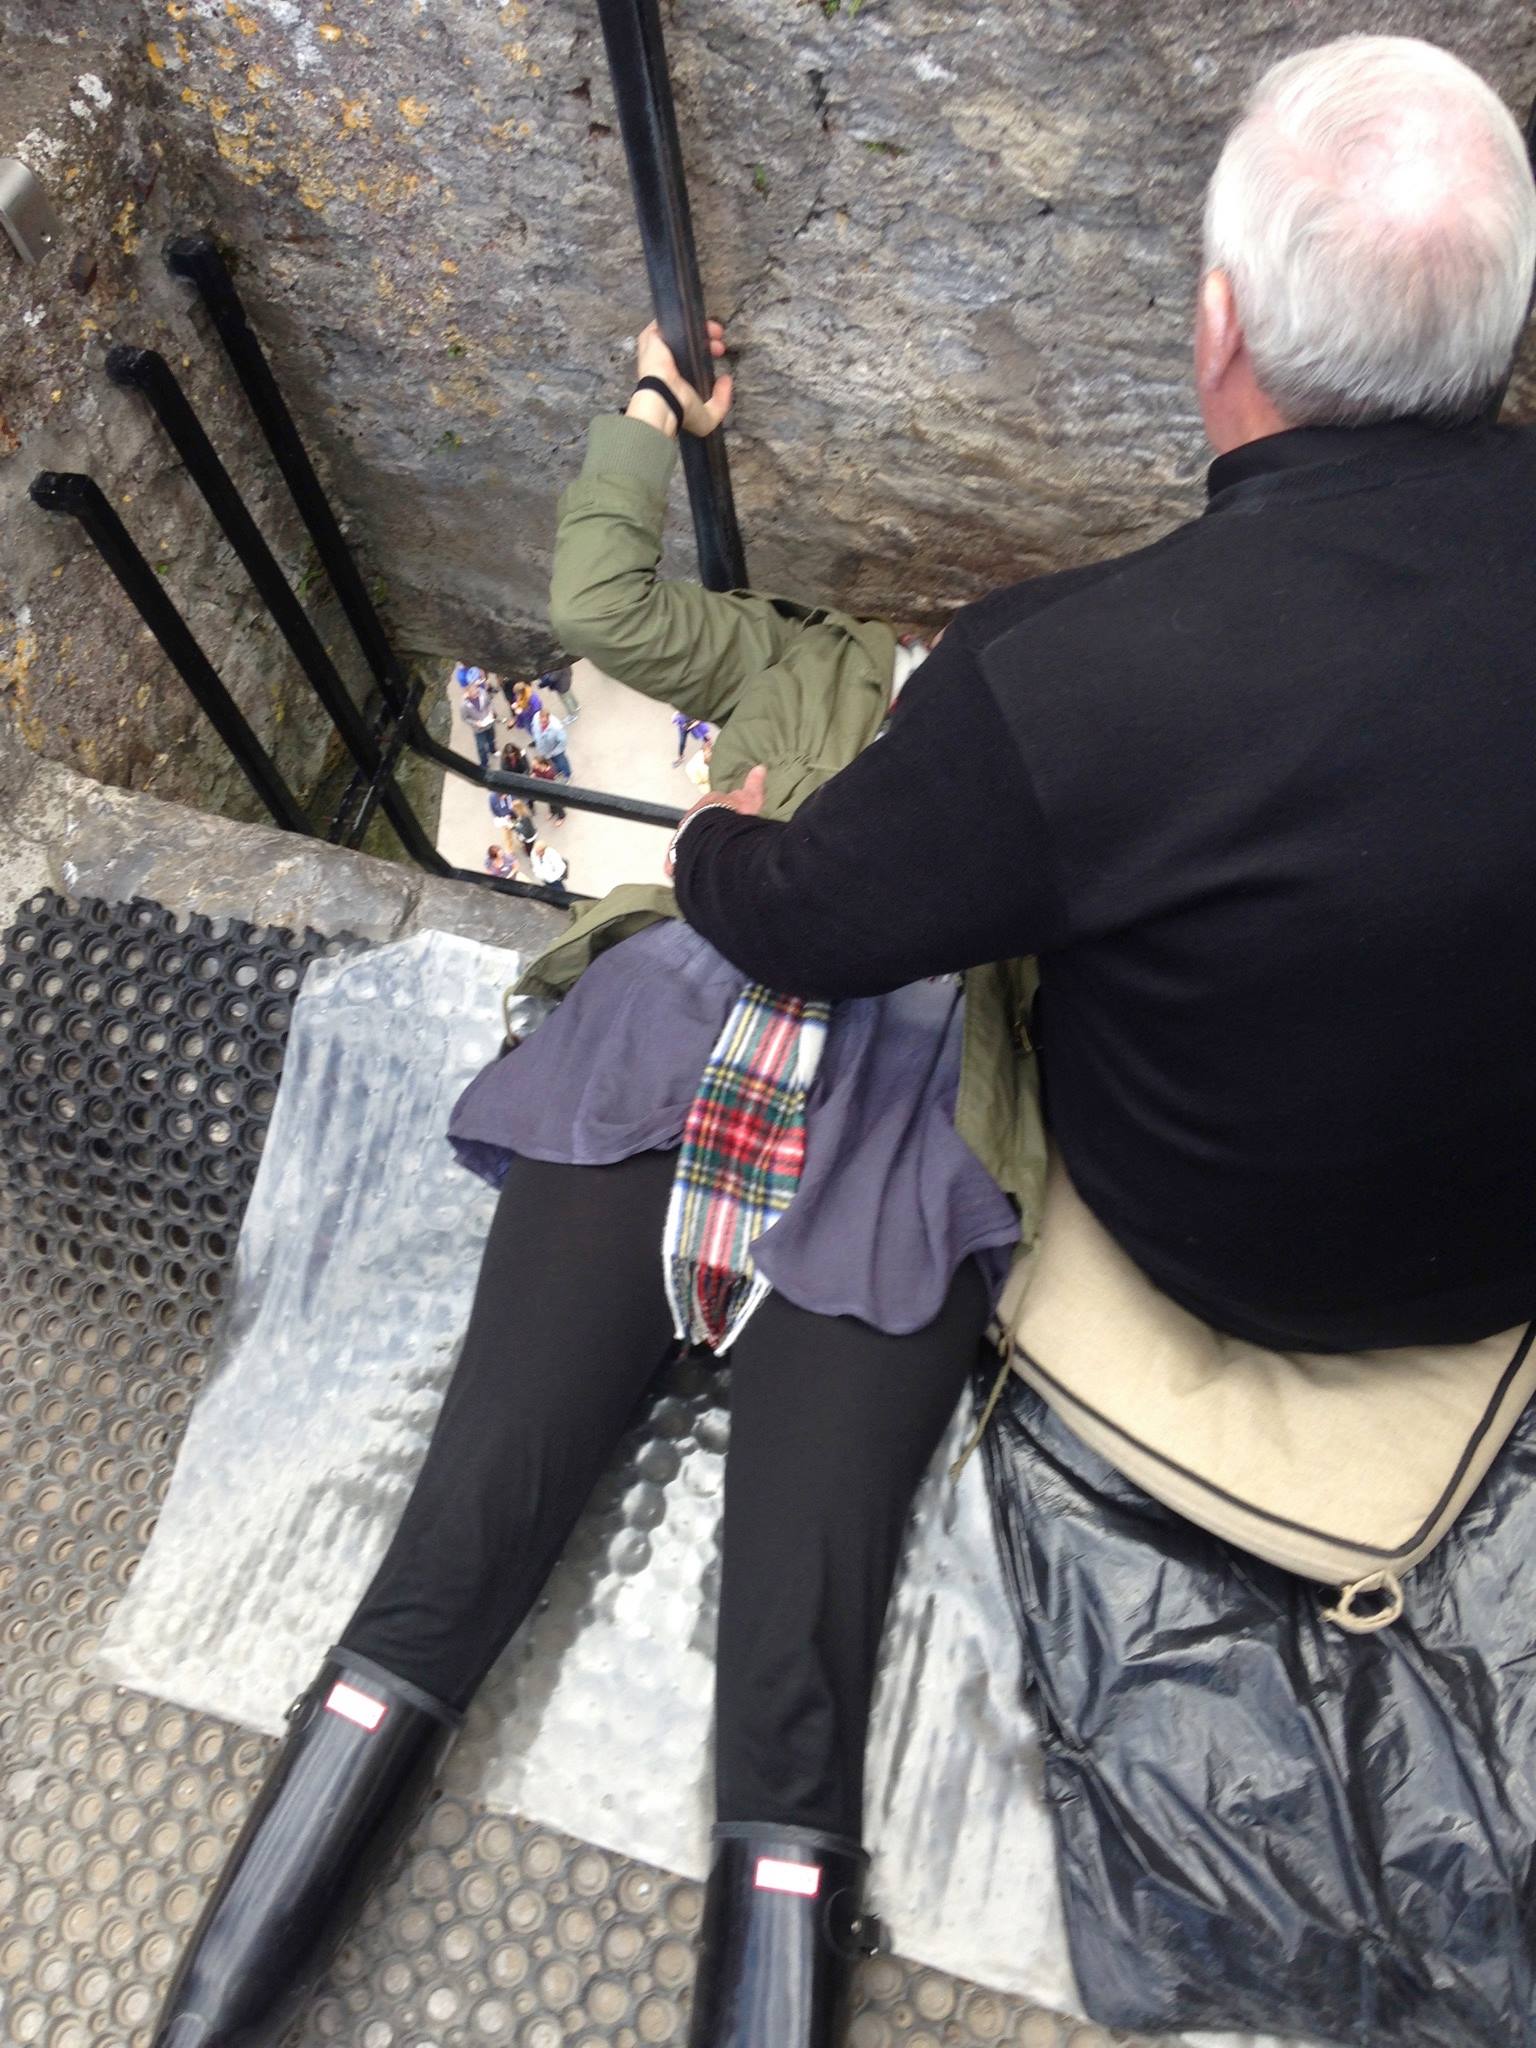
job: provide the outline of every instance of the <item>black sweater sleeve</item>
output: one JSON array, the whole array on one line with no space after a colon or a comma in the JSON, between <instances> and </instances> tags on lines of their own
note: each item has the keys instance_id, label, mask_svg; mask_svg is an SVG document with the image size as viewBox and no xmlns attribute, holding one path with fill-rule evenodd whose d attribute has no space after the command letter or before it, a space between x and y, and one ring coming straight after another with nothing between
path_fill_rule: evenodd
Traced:
<instances>
[{"instance_id":1,"label":"black sweater sleeve","mask_svg":"<svg viewBox=\"0 0 1536 2048\"><path fill-rule=\"evenodd\" d=\"M1062 914L1048 856L1045 830L1028 772L965 635L953 630L906 687L888 732L818 791L788 823L745 817L716 807L699 815L679 841L675 880L684 917L748 976L782 992L835 998L881 993L929 975L1048 949L1060 941Z\"/></svg>"}]
</instances>

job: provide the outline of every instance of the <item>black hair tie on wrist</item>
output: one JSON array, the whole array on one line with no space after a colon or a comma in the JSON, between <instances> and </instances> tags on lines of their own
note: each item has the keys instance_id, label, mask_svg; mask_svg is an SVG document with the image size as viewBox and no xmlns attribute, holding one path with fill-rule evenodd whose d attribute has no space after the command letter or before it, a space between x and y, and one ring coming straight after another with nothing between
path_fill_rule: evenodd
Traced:
<instances>
[{"instance_id":1,"label":"black hair tie on wrist","mask_svg":"<svg viewBox=\"0 0 1536 2048\"><path fill-rule=\"evenodd\" d=\"M680 430L684 422L684 406L669 386L660 377L649 375L639 379L635 387L636 391L653 391L663 398L673 413L677 424Z\"/></svg>"}]
</instances>

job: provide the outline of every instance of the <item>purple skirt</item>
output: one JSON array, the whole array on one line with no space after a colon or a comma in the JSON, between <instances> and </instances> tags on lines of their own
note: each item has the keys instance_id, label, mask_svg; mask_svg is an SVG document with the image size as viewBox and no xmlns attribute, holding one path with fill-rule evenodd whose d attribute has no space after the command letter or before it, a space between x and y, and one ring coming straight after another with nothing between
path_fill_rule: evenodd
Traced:
<instances>
[{"instance_id":1,"label":"purple skirt","mask_svg":"<svg viewBox=\"0 0 1536 2048\"><path fill-rule=\"evenodd\" d=\"M752 1244L755 1263L776 1290L808 1312L856 1317L891 1335L921 1329L937 1315L961 1261L976 1256L996 1296L1020 1232L1014 1207L954 1129L963 1019L961 987L947 978L835 1004L820 1069L807 1102L807 1160L790 1207ZM598 956L554 1014L521 1044L477 1075L455 1106L448 1133L463 1164L498 1186L513 1155L572 1165L605 1165L647 1150L677 1147L705 1065L746 979L690 927L670 920L647 929Z\"/></svg>"}]
</instances>

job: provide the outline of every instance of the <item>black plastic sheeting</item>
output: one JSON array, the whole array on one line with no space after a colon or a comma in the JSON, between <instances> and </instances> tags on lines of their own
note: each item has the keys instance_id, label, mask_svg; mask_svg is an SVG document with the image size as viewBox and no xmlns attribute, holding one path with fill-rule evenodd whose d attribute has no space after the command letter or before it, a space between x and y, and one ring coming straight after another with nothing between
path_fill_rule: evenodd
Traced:
<instances>
[{"instance_id":1,"label":"black plastic sheeting","mask_svg":"<svg viewBox=\"0 0 1536 2048\"><path fill-rule=\"evenodd\" d=\"M1022 1382L1014 1382L987 1434L988 1479L1044 1735L1069 1939L1082 2000L1095 2020L1125 2029L1238 2028L1383 2048L1532 2048L1536 2031L1536 1415L1529 1411L1472 1505L1442 1546L1408 1577L1405 1619L1375 1636L1350 1637L1322 1618L1327 1592L1241 1554L1163 1509L1088 1450Z\"/></svg>"}]
</instances>

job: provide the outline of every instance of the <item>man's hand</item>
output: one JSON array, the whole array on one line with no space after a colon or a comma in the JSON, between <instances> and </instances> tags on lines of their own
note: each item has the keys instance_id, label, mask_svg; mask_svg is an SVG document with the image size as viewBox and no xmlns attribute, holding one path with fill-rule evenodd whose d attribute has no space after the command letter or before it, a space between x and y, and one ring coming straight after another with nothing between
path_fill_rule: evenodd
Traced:
<instances>
[{"instance_id":1,"label":"man's hand","mask_svg":"<svg viewBox=\"0 0 1536 2048\"><path fill-rule=\"evenodd\" d=\"M755 816L762 812L767 769L759 764L750 770L741 788L733 793L710 793L694 804L684 816L669 842L664 864L664 872L670 881L674 872L676 848L683 832L701 811L711 808L726 808L745 816Z\"/></svg>"},{"instance_id":2,"label":"man's hand","mask_svg":"<svg viewBox=\"0 0 1536 2048\"><path fill-rule=\"evenodd\" d=\"M650 323L637 339L636 377L657 376L672 390L684 408L684 425L693 435L706 436L720 425L730 409L734 380L728 373L717 378L710 398L704 400L683 376L656 322ZM636 392L627 409L627 416L644 420L672 438L678 429L675 417L663 399L654 392ZM717 359L727 353L722 323L710 320L707 324L710 354Z\"/></svg>"}]
</instances>

